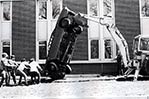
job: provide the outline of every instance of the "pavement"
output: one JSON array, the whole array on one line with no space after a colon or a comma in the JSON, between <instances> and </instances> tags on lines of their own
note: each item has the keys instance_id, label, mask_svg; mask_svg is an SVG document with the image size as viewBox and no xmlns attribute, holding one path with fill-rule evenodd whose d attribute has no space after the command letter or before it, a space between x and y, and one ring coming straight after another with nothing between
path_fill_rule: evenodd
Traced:
<instances>
[{"instance_id":1,"label":"pavement","mask_svg":"<svg viewBox=\"0 0 149 99\"><path fill-rule=\"evenodd\" d=\"M119 81L115 81L118 79L116 78L121 78L121 76L102 76L98 74L68 74L70 75L66 75L64 79L61 79L52 81L50 78L51 77L42 77L42 82L39 84L34 84L27 86L22 85L20 86L4 86L0 88L0 99L47 99L73 99L77 98L78 99L149 99L149 80L145 81L132 81L129 79L129 81L123 81L125 80ZM130 75L128 78L133 78L133 75ZM17 81L19 78L19 76L17 76ZM140 78L142 78L141 75ZM27 78L30 79L30 77Z\"/></svg>"},{"instance_id":2,"label":"pavement","mask_svg":"<svg viewBox=\"0 0 149 99\"><path fill-rule=\"evenodd\" d=\"M69 74L67 75L66 75L64 79L60 79L56 80L53 81L51 78L46 76L47 77L43 76L41 78L41 82L43 83L47 82L46 83L50 82L55 83L69 83L82 82L97 81L105 81L116 80L118 76L102 76L99 74ZM16 80L18 81L19 80L19 76L16 76ZM11 77L10 83L13 84L13 81ZM29 75L27 78L29 81L31 79ZM0 78L1 80L1 76Z\"/></svg>"},{"instance_id":3,"label":"pavement","mask_svg":"<svg viewBox=\"0 0 149 99\"><path fill-rule=\"evenodd\" d=\"M113 75L102 76L99 74L69 74L67 75L66 75L64 79L60 79L56 80L53 81L50 77L46 77L42 76L41 78L41 82L44 83L44 82L48 83L46 82L59 83L69 83L82 82L97 81L133 81L133 79L134 75L130 75L126 78L123 76L111 76ZM149 81L149 76L143 76L139 75L138 80L139 81ZM19 80L19 76L17 76L16 79ZM29 75L28 78L29 81L31 79ZM13 83L12 80L11 78L11 83ZM0 78L1 80L1 76Z\"/></svg>"},{"instance_id":4,"label":"pavement","mask_svg":"<svg viewBox=\"0 0 149 99\"><path fill-rule=\"evenodd\" d=\"M55 80L54 82L57 83L66 83L77 82L81 82L96 81L103 81L116 80L117 76L102 76L98 74L68 74L70 75L66 75L64 79Z\"/></svg>"},{"instance_id":5,"label":"pavement","mask_svg":"<svg viewBox=\"0 0 149 99\"><path fill-rule=\"evenodd\" d=\"M66 75L64 79L55 80L54 82L57 83L66 83L77 82L81 82L96 81L113 81L111 80L118 81L133 81L134 77L134 75L129 75L126 77L119 75L121 76L111 76L113 75L102 76L99 74L68 74L70 75ZM139 75L138 77L138 81L149 81L149 76L145 76Z\"/></svg>"}]
</instances>

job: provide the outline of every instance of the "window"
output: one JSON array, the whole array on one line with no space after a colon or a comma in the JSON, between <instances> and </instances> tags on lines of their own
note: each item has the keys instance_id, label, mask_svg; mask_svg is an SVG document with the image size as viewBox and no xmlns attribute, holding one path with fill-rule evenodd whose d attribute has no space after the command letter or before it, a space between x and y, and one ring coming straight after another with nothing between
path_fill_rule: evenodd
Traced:
<instances>
[{"instance_id":1,"label":"window","mask_svg":"<svg viewBox=\"0 0 149 99\"><path fill-rule=\"evenodd\" d=\"M46 59L47 53L47 45L46 41L39 41L39 59Z\"/></svg>"},{"instance_id":2,"label":"window","mask_svg":"<svg viewBox=\"0 0 149 99\"><path fill-rule=\"evenodd\" d=\"M98 14L98 0L89 0L89 14L92 16L97 16Z\"/></svg>"},{"instance_id":3,"label":"window","mask_svg":"<svg viewBox=\"0 0 149 99\"><path fill-rule=\"evenodd\" d=\"M91 40L91 59L98 59L99 57L99 41L97 40Z\"/></svg>"},{"instance_id":4,"label":"window","mask_svg":"<svg viewBox=\"0 0 149 99\"><path fill-rule=\"evenodd\" d=\"M3 46L2 50L3 48L2 52L4 52L8 54L9 56L10 54L10 42L5 41L3 42L2 43L2 48Z\"/></svg>"},{"instance_id":5,"label":"window","mask_svg":"<svg viewBox=\"0 0 149 99\"><path fill-rule=\"evenodd\" d=\"M6 21L10 21L11 16L9 15L11 15L10 12L10 4L12 3L8 2L2 2L3 8L3 20Z\"/></svg>"},{"instance_id":6,"label":"window","mask_svg":"<svg viewBox=\"0 0 149 99\"><path fill-rule=\"evenodd\" d=\"M117 43L113 42L114 41L112 37L110 32L108 31L106 27L103 28L103 32L104 46L104 59L111 59L115 57L116 53L116 44ZM112 14L114 9L113 8L113 4L114 0L103 0L103 16L105 16L109 18L105 18L106 22L110 23L108 24L113 24L114 23L114 19L113 14Z\"/></svg>"},{"instance_id":7,"label":"window","mask_svg":"<svg viewBox=\"0 0 149 99\"><path fill-rule=\"evenodd\" d=\"M149 0L139 0L140 2L140 16L141 30L141 34L146 35L148 35L149 27L148 29L149 19Z\"/></svg>"},{"instance_id":8,"label":"window","mask_svg":"<svg viewBox=\"0 0 149 99\"><path fill-rule=\"evenodd\" d=\"M109 59L112 58L112 41L110 39L106 39L105 41L104 39L105 52L105 59Z\"/></svg>"},{"instance_id":9,"label":"window","mask_svg":"<svg viewBox=\"0 0 149 99\"><path fill-rule=\"evenodd\" d=\"M39 18L40 20L45 19L47 19L47 2L45 1L39 1Z\"/></svg>"},{"instance_id":10,"label":"window","mask_svg":"<svg viewBox=\"0 0 149 99\"><path fill-rule=\"evenodd\" d=\"M149 39L147 38L141 38L140 43L140 50L142 50L149 51Z\"/></svg>"},{"instance_id":11,"label":"window","mask_svg":"<svg viewBox=\"0 0 149 99\"><path fill-rule=\"evenodd\" d=\"M88 37L89 41L89 58L92 62L92 60L98 61L102 60L100 61L107 59L105 60L109 59L108 60L112 59L115 55L116 54L116 50L114 50L116 45L114 45L113 40L108 30L104 26L102 27L98 22L100 17L107 16L110 18L105 18L106 21L110 22L114 22L113 19L112 13L113 11L113 0L88 0L88 7L89 5L88 10L88 14L93 18L95 19L93 20L97 20L97 22L90 20L88 20L89 26L89 39Z\"/></svg>"},{"instance_id":12,"label":"window","mask_svg":"<svg viewBox=\"0 0 149 99\"><path fill-rule=\"evenodd\" d=\"M99 60L99 38L100 40L99 36L100 38L99 24L96 22L90 20L88 21L89 25L89 52L90 50L89 55L90 56L89 59L94 60ZM89 2L88 6L89 6L88 12L90 16L98 16L99 15L98 11L99 13L98 4L99 6L98 2L99 4L98 0L88 0L88 4ZM98 19L94 18L94 19L98 21Z\"/></svg>"},{"instance_id":13,"label":"window","mask_svg":"<svg viewBox=\"0 0 149 99\"><path fill-rule=\"evenodd\" d=\"M104 11L103 9L104 13L103 11L104 15L104 16L108 16L112 17L112 0L103 0L103 5Z\"/></svg>"},{"instance_id":14,"label":"window","mask_svg":"<svg viewBox=\"0 0 149 99\"><path fill-rule=\"evenodd\" d=\"M55 19L59 17L60 12L61 8L62 0L52 0L52 18Z\"/></svg>"},{"instance_id":15,"label":"window","mask_svg":"<svg viewBox=\"0 0 149 99\"><path fill-rule=\"evenodd\" d=\"M141 13L142 17L149 17L149 0L141 0Z\"/></svg>"}]
</instances>

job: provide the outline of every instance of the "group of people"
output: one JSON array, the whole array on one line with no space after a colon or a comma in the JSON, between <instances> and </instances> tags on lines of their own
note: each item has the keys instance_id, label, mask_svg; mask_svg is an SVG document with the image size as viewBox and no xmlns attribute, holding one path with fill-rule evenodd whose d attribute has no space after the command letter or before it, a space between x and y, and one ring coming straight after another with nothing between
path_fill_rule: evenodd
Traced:
<instances>
[{"instance_id":1,"label":"group of people","mask_svg":"<svg viewBox=\"0 0 149 99\"><path fill-rule=\"evenodd\" d=\"M28 81L27 72L26 74L25 70L29 70L29 76L31 76L31 83L40 83L41 77L40 71L42 71L42 69L38 63L33 59L35 58L31 58L28 63L25 58L23 58L21 59L21 63L17 63L15 60L15 55L11 55L10 58L7 53L2 53L2 57L0 67L0 76L1 74L0 88L3 84L4 85L5 82L6 86L10 84L10 82L11 76L14 83L14 85L19 85L23 84L22 81L22 76L24 79L25 85L28 85L29 79ZM20 76L19 80L18 84L16 80L16 75Z\"/></svg>"}]
</instances>

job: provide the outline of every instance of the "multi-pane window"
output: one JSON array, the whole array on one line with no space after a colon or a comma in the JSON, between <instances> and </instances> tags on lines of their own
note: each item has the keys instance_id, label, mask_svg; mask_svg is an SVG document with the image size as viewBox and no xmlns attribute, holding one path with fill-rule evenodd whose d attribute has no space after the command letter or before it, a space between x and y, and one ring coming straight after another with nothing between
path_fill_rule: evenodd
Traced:
<instances>
[{"instance_id":1,"label":"multi-pane window","mask_svg":"<svg viewBox=\"0 0 149 99\"><path fill-rule=\"evenodd\" d=\"M9 56L10 54L10 42L5 41L3 42L2 43L2 50L3 48L2 52L4 52L8 54Z\"/></svg>"},{"instance_id":2,"label":"multi-pane window","mask_svg":"<svg viewBox=\"0 0 149 99\"><path fill-rule=\"evenodd\" d=\"M6 21L10 21L11 15L10 13L11 11L10 12L11 4L10 2L2 2L3 8L3 20Z\"/></svg>"},{"instance_id":3,"label":"multi-pane window","mask_svg":"<svg viewBox=\"0 0 149 99\"><path fill-rule=\"evenodd\" d=\"M61 8L62 0L52 0L52 18L54 19L58 18L58 17L60 13Z\"/></svg>"},{"instance_id":4,"label":"multi-pane window","mask_svg":"<svg viewBox=\"0 0 149 99\"><path fill-rule=\"evenodd\" d=\"M40 20L45 19L47 19L47 1L39 1L39 18Z\"/></svg>"},{"instance_id":5,"label":"multi-pane window","mask_svg":"<svg viewBox=\"0 0 149 99\"><path fill-rule=\"evenodd\" d=\"M113 0L88 0L88 6L89 6L88 8L89 16L95 19L93 20L95 21L90 20L88 21L89 25L89 56L90 56L89 59L97 60L97 61L106 59L110 59L114 57L115 53L113 49L116 48L113 46L115 46L113 42L113 40L108 30L103 26L99 23L99 19L100 17L104 17L106 22L115 22L113 20L112 9L113 11ZM106 15L106 17L108 16L109 18L105 18ZM110 24L112 23L108 23Z\"/></svg>"},{"instance_id":6,"label":"multi-pane window","mask_svg":"<svg viewBox=\"0 0 149 99\"><path fill-rule=\"evenodd\" d=\"M149 0L141 0L141 16L144 17L149 17Z\"/></svg>"},{"instance_id":7,"label":"multi-pane window","mask_svg":"<svg viewBox=\"0 0 149 99\"><path fill-rule=\"evenodd\" d=\"M46 41L39 41L39 59L46 59L47 53L47 46Z\"/></svg>"},{"instance_id":8,"label":"multi-pane window","mask_svg":"<svg viewBox=\"0 0 149 99\"><path fill-rule=\"evenodd\" d=\"M112 0L103 0L103 7L104 11L103 9L104 13L103 11L104 15L105 16L112 16Z\"/></svg>"}]
</instances>

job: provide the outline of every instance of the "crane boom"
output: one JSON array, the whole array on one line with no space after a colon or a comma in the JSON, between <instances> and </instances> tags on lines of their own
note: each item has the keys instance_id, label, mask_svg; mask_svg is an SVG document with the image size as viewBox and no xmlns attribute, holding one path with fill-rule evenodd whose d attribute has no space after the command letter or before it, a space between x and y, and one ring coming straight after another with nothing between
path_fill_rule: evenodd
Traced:
<instances>
[{"instance_id":1,"label":"crane boom","mask_svg":"<svg viewBox=\"0 0 149 99\"><path fill-rule=\"evenodd\" d=\"M110 25L112 26L106 26L109 32L116 43L117 44L122 56L122 59L125 67L127 67L129 62L130 62L129 52L128 47L128 45L126 41L119 30L118 29L115 25Z\"/></svg>"},{"instance_id":2,"label":"crane boom","mask_svg":"<svg viewBox=\"0 0 149 99\"><path fill-rule=\"evenodd\" d=\"M130 59L129 54L128 45L125 39L121 33L115 25L107 22L106 23L101 21L105 20L103 19L105 18L101 18L89 16L85 14L80 13L80 15L85 17L85 18L94 22L100 23L101 25L106 26L106 28L109 32L112 37L118 46L119 49L122 56L123 64L124 62L124 67L127 67L129 65ZM98 18L100 20L95 20Z\"/></svg>"}]
</instances>

